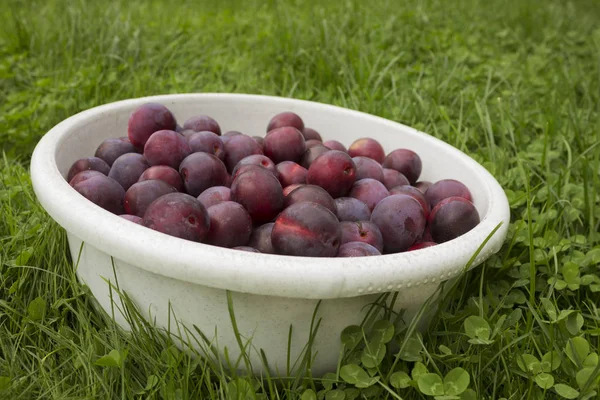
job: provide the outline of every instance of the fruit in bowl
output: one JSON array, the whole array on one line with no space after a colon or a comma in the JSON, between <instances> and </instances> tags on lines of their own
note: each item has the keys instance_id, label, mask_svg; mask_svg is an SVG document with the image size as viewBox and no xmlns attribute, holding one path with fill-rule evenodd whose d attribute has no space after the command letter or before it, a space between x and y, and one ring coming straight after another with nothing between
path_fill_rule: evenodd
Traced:
<instances>
[{"instance_id":1,"label":"fruit in bowl","mask_svg":"<svg viewBox=\"0 0 600 400\"><path fill-rule=\"evenodd\" d=\"M425 232L432 232L427 247L451 240L470 231L479 223L479 214L471 204L472 196L468 188L458 180L446 179L435 182L423 193L414 186L421 174L422 162L418 153L408 149L396 149L386 154L382 145L374 138L364 137L356 140L346 148L343 144L329 147L319 143L307 149L303 117L294 112L287 111L274 115L267 123L267 135L259 141L238 131L230 131L225 145L219 136L220 126L217 120L207 115L199 115L188 119L183 128L194 131L185 135L169 128L177 118L166 106L155 102L143 104L131 113L128 123L128 142L118 137L104 140L93 154L102 155L117 151L121 154L109 164L97 157L82 158L72 163L66 180L71 181L81 172L93 170L108 176L74 186L87 199L112 212L120 212L119 204L123 204L125 213L144 219L146 210L151 209L156 220L156 210L152 203L162 204L158 209L166 215L178 207L178 202L164 202L161 197L173 192L180 192L196 197L204 205L215 206L223 200L227 203L214 208L206 223L210 235L185 233L190 223L186 218L176 219L178 226L144 222L143 226L182 238L228 248L248 247L253 225L275 223L272 231L273 247L268 247L274 254L317 257L337 257L341 244L364 240L345 240L341 234L357 224L342 223L347 219L355 219L376 230L381 242L374 252L357 245L345 246L340 257L374 256L421 249ZM112 177L125 191L122 200L112 186ZM284 195L282 187L301 183L305 185ZM321 141L323 137L309 130L310 140ZM143 143L142 155L131 143ZM180 177L160 177L179 170ZM231 190L225 187L228 182L228 171L231 171ZM325 213L317 205L324 206L331 213ZM307 202L313 205L291 206ZM431 208L436 211L428 218ZM463 200L447 201L456 197ZM99 192L109 190L104 196Z\"/></svg>"},{"instance_id":2,"label":"fruit in bowl","mask_svg":"<svg viewBox=\"0 0 600 400\"><path fill-rule=\"evenodd\" d=\"M145 317L164 329L179 322L193 332L195 327L217 342L222 355L226 347L230 358L241 354L226 303L232 302L239 334L252 340L249 357L256 372L263 370L259 349L263 349L273 370L285 371L287 360L301 356L309 337L313 314L321 321L311 349L318 354L311 367L315 376L335 369L340 349L339 333L347 326L361 323L366 307L384 293L395 292L394 311L403 310L406 323L445 280L457 276L491 233L472 266L479 264L502 246L509 218L508 203L501 187L483 167L460 151L439 140L393 121L325 104L276 97L230 94L182 94L127 100L100 106L70 117L52 129L38 143L31 162L32 185L41 204L66 231L72 258L77 261L77 277L88 285L102 308L112 315L115 287L128 294ZM188 150L177 135L164 133L174 154L152 158L170 163L153 165L144 156L145 147L153 133L163 130L175 132L187 139L191 153L174 165ZM268 132L277 129L292 132L297 151L275 146L278 161L269 158L264 146ZM103 160L111 169L96 161L77 164L78 173L67 183L68 171L76 161L94 156ZM354 158L365 157L374 161L358 162L368 177L357 180ZM458 180L468 189L469 195L446 184L433 186L444 180ZM196 132L206 132L207 143L189 145ZM421 201L430 198L437 202L426 217ZM128 319L117 312L114 319L128 329ZM307 150L318 147L307 160L308 169L301 165ZM163 184L135 184L153 180L162 181L174 189L164 190ZM162 117L150 123L143 118L155 111ZM97 184L107 188L100 197L94 195ZM254 157L234 173L237 164L249 156ZM344 222L357 224L356 229L342 228ZM130 214L125 210L125 196L129 188L128 207ZM271 118L284 113L269 129ZM179 129L176 121L192 121ZM231 241L227 232L237 232ZM294 129L285 129L292 120Z\"/></svg>"}]
</instances>

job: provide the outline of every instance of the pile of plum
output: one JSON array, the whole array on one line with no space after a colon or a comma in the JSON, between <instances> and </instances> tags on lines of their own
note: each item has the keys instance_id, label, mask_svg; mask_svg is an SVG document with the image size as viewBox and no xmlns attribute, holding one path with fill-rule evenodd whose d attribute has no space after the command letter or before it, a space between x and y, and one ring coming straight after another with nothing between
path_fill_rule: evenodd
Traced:
<instances>
[{"instance_id":1,"label":"pile of plum","mask_svg":"<svg viewBox=\"0 0 600 400\"><path fill-rule=\"evenodd\" d=\"M372 138L358 139L347 148L335 139L323 142L319 132L305 126L300 116L292 112L276 114L267 125L265 137L249 136L237 131L222 133L218 122L206 115L189 118L181 128L174 116L163 104L147 103L132 112L128 122L128 136L108 139L101 143L94 156L77 160L68 171L67 181L76 191L97 205L130 221L172 236L212 245L255 252L310 257L350 257L380 255L420 249L451 240L469 231L480 222L468 188L459 181L448 179L435 182L418 181L422 168L420 156L408 149L397 149L386 155L382 146Z\"/></svg>"}]
</instances>

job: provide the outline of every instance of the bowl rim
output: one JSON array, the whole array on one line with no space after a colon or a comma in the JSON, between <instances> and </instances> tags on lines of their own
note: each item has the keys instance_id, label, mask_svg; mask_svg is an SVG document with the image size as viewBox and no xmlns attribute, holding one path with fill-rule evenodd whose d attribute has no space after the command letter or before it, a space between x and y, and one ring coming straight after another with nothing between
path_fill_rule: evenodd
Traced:
<instances>
[{"instance_id":1,"label":"bowl rim","mask_svg":"<svg viewBox=\"0 0 600 400\"><path fill-rule=\"evenodd\" d=\"M139 268L165 277L220 289L263 295L310 299L327 299L349 297L395 291L421 285L436 284L460 274L465 266L488 236L497 229L483 247L471 266L475 266L500 249L507 234L510 212L507 197L498 182L485 168L463 152L441 140L400 123L370 114L325 103L282 97L250 94L216 93L188 93L149 96L118 101L94 107L78 113L57 124L40 139L32 155L30 171L34 191L41 204L51 217L70 234L114 257ZM195 99L227 101L276 103L290 108L299 104L342 115L354 115L378 124L384 124L403 131L404 135L414 135L443 147L445 151L467 163L485 184L487 212L475 228L454 240L416 251L361 258L330 258L298 257L246 252L183 240L134 224L95 205L73 190L60 173L56 161L56 152L78 125L108 116L119 109L136 107L147 102L169 103L190 101ZM83 214L87 218L74 218Z\"/></svg>"}]
</instances>

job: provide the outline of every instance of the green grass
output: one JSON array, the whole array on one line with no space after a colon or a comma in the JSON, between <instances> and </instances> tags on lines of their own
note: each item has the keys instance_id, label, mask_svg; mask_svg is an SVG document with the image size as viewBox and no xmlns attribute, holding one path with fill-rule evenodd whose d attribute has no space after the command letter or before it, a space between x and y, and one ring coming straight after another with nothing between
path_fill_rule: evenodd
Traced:
<instances>
[{"instance_id":1,"label":"green grass","mask_svg":"<svg viewBox=\"0 0 600 400\"><path fill-rule=\"evenodd\" d=\"M324 5L317 1L211 2L123 1L5 0L0 11L0 141L4 155L0 167L0 399L165 398L258 398L321 399L382 398L425 399L434 394L462 392L464 399L599 398L600 284L600 3L592 1L424 1L346 0ZM108 316L96 311L94 299L76 280L63 231L46 215L33 194L27 169L30 155L39 138L56 123L81 110L115 100L152 94L214 91L280 95L331 103L400 121L445 140L480 161L505 188L511 205L512 219L507 240L500 253L464 276L443 300L441 309L427 333L395 332L387 347L383 332L392 333L386 322L378 322L375 334L366 329L371 346L364 350L361 329L351 328L343 341L357 346L346 354L341 372L323 380L300 377L280 383L266 377L235 376L212 364L176 351L171 340L136 318L138 333L129 337L117 329ZM378 368L368 369L360 354L377 352L372 347L388 349L383 359L374 358ZM452 370L448 378L446 393L435 386Z\"/></svg>"}]
</instances>

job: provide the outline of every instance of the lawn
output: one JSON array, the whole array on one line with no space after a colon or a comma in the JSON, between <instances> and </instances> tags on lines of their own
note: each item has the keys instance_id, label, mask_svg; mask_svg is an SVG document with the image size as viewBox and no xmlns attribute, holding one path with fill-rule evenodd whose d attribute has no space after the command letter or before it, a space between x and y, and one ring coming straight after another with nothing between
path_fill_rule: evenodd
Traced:
<instances>
[{"instance_id":1,"label":"lawn","mask_svg":"<svg viewBox=\"0 0 600 400\"><path fill-rule=\"evenodd\" d=\"M385 1L270 1L174 2L165 1L4 0L0 9L0 205L0 399L219 398L323 399L332 400L360 398L453 399L539 399L543 398L596 399L600 390L600 194L600 3L596 1ZM94 308L94 299L76 279L63 232L35 201L27 167L35 144L53 125L81 110L120 99L156 94L188 92L230 92L278 95L335 104L402 122L449 142L483 164L505 188L511 207L511 224L504 248L481 266L465 274L446 298L427 333L396 332L383 359L376 358L377 369L351 354L343 360L344 370L324 378L301 376L283 381L235 375L178 351L167 337L142 323L136 336L126 335ZM392 341L404 349L396 355Z\"/></svg>"}]
</instances>

